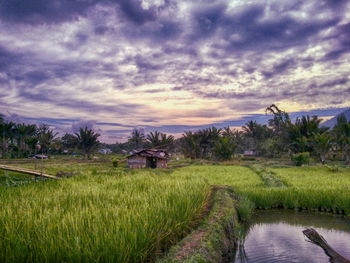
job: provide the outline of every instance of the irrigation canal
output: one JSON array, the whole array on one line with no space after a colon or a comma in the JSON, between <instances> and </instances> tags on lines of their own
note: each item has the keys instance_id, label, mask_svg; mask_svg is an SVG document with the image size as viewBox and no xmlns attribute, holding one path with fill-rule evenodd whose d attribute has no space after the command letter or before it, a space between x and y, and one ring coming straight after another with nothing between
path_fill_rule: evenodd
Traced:
<instances>
[{"instance_id":1,"label":"irrigation canal","mask_svg":"<svg viewBox=\"0 0 350 263\"><path fill-rule=\"evenodd\" d=\"M235 263L253 263L298 262L318 263L326 262L330 262L329 258L319 246L309 242L302 232L307 228L314 228L325 238L330 246L346 258L350 260L350 219L338 216L334 216L326 214L319 214L281 210L282 211L259 211L253 216L253 220L241 236L241 239L236 250Z\"/></svg>"}]
</instances>

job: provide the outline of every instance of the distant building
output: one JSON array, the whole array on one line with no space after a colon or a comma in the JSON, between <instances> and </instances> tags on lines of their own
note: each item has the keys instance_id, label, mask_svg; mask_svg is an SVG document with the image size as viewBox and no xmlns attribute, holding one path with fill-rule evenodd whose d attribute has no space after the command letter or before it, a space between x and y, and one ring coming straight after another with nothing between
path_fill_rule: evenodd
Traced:
<instances>
[{"instance_id":1,"label":"distant building","mask_svg":"<svg viewBox=\"0 0 350 263\"><path fill-rule=\"evenodd\" d=\"M127 157L128 162L128 167L131 168L166 168L169 155L165 150L157 149L146 149L148 150L143 150L136 152L132 154Z\"/></svg>"},{"instance_id":2,"label":"distant building","mask_svg":"<svg viewBox=\"0 0 350 263\"><path fill-rule=\"evenodd\" d=\"M244 156L248 156L246 157L251 156L255 156L256 152L255 154L255 151L251 150L245 150L244 152Z\"/></svg>"},{"instance_id":3,"label":"distant building","mask_svg":"<svg viewBox=\"0 0 350 263\"><path fill-rule=\"evenodd\" d=\"M99 153L104 154L110 154L113 152L109 149L101 149L97 152Z\"/></svg>"}]
</instances>

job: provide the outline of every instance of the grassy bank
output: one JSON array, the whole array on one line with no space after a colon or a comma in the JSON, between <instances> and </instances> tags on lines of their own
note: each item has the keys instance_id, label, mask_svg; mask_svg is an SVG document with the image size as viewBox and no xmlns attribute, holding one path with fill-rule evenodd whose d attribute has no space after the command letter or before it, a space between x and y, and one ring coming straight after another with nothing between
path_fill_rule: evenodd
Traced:
<instances>
[{"instance_id":1,"label":"grassy bank","mask_svg":"<svg viewBox=\"0 0 350 263\"><path fill-rule=\"evenodd\" d=\"M109 162L51 162L44 163L47 171L53 174L58 171L70 171L78 176L57 181L48 181L25 184L18 187L0 186L0 261L7 262L21 261L34 262L138 262L157 257L165 248L182 238L197 222L208 194L210 185L227 185L232 187L241 197L252 201L256 208L270 208L281 207L298 209L323 210L350 215L350 170L343 168L336 172L332 172L326 167L270 168L256 170L239 166L192 166L169 170L125 170L121 168L113 168ZM242 211L249 213L249 206ZM22 164L28 166L33 164Z\"/></svg>"},{"instance_id":2,"label":"grassy bank","mask_svg":"<svg viewBox=\"0 0 350 263\"><path fill-rule=\"evenodd\" d=\"M238 203L231 188L227 187L212 187L211 208L208 215L198 228L171 249L165 257L157 261L159 263L186 262L221 262L230 260L232 255L236 240L235 230L238 226L238 216L236 210Z\"/></svg>"}]
</instances>

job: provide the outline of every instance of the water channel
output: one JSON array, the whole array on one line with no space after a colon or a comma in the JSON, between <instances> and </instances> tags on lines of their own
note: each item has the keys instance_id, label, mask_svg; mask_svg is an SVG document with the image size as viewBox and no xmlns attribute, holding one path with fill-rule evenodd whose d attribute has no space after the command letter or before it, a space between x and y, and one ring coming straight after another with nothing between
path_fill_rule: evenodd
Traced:
<instances>
[{"instance_id":1,"label":"water channel","mask_svg":"<svg viewBox=\"0 0 350 263\"><path fill-rule=\"evenodd\" d=\"M289 262L325 263L330 261L329 257L324 253L323 249L316 245L307 241L308 239L303 235L302 230L309 228L314 228L318 233L322 235L331 247L346 258L350 260L350 219L346 218L324 214L288 211L284 210L272 211L258 211L253 217L251 223L241 238L241 240L237 248L234 262L238 263Z\"/></svg>"}]
</instances>

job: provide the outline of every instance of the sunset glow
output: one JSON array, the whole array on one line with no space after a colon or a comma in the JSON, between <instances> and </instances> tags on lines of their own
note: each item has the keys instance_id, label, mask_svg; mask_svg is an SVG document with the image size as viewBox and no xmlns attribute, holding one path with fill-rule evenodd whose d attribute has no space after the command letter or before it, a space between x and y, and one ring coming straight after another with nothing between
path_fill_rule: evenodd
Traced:
<instances>
[{"instance_id":1,"label":"sunset glow","mask_svg":"<svg viewBox=\"0 0 350 263\"><path fill-rule=\"evenodd\" d=\"M13 0L4 2L0 6L0 111L7 116L28 122L45 122L61 131L68 131L74 123L89 121L102 132L102 140L112 142L125 140L133 127L143 127L147 131L159 130L167 133L180 134L184 131L214 124L218 126L241 126L247 119L263 117L265 108L273 103L289 112L323 113L319 117L333 116L350 106L350 2L345 0L301 1L231 1L113 0L99 1L91 0L79 1L65 0L57 1L39 0L31 1Z\"/></svg>"}]
</instances>

